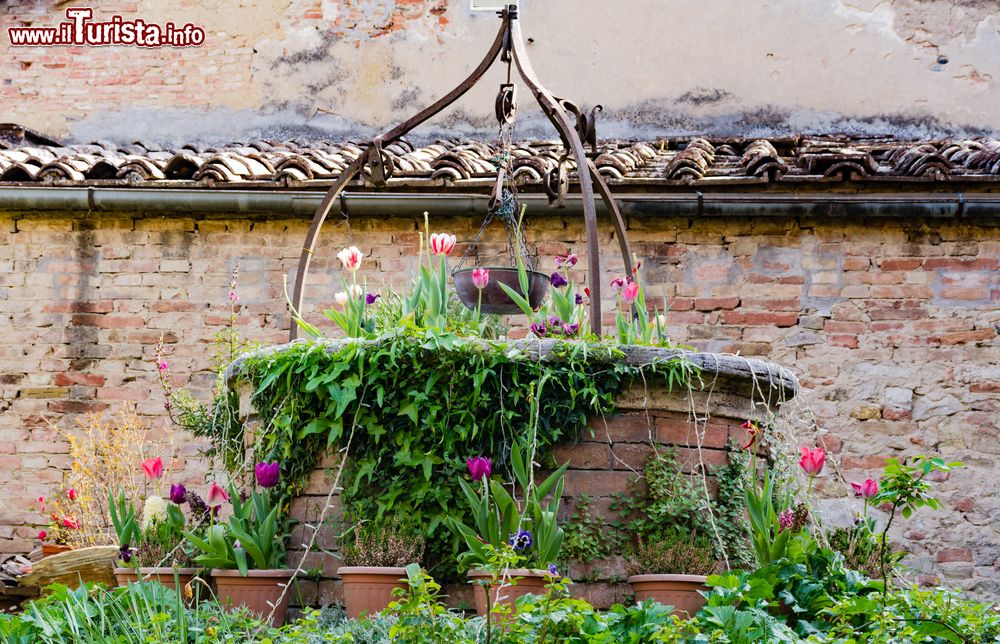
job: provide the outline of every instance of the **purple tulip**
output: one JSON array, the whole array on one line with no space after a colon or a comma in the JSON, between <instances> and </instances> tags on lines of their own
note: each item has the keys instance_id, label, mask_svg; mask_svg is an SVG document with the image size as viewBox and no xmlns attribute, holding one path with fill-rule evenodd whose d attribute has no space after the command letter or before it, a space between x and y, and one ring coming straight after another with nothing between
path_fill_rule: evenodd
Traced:
<instances>
[{"instance_id":1,"label":"purple tulip","mask_svg":"<svg viewBox=\"0 0 1000 644\"><path fill-rule=\"evenodd\" d=\"M263 488L271 488L278 484L279 479L280 469L279 462L276 461L272 463L262 462L255 465L255 474L258 485Z\"/></svg>"},{"instance_id":2,"label":"purple tulip","mask_svg":"<svg viewBox=\"0 0 1000 644\"><path fill-rule=\"evenodd\" d=\"M380 298L380 294L367 293L365 300L367 306L371 306Z\"/></svg>"},{"instance_id":3,"label":"purple tulip","mask_svg":"<svg viewBox=\"0 0 1000 644\"><path fill-rule=\"evenodd\" d=\"M172 502L178 505L182 505L186 499L186 488L181 484L171 484L169 497Z\"/></svg>"},{"instance_id":4,"label":"purple tulip","mask_svg":"<svg viewBox=\"0 0 1000 644\"><path fill-rule=\"evenodd\" d=\"M509 545L516 551L525 550L529 548L533 545L533 541L531 532L522 530L510 536L509 541Z\"/></svg>"},{"instance_id":5,"label":"purple tulip","mask_svg":"<svg viewBox=\"0 0 1000 644\"><path fill-rule=\"evenodd\" d=\"M583 304L583 296L580 294L578 292L575 296L575 301L576 305L580 305Z\"/></svg>"},{"instance_id":6,"label":"purple tulip","mask_svg":"<svg viewBox=\"0 0 1000 644\"><path fill-rule=\"evenodd\" d=\"M536 336L540 338L547 336L547 325L543 322L541 323L533 323L530 327L530 331Z\"/></svg>"},{"instance_id":7,"label":"purple tulip","mask_svg":"<svg viewBox=\"0 0 1000 644\"><path fill-rule=\"evenodd\" d=\"M471 476L473 480L478 482L484 478L489 478L492 472L492 468L491 459L479 456L467 459L467 465Z\"/></svg>"},{"instance_id":8,"label":"purple tulip","mask_svg":"<svg viewBox=\"0 0 1000 644\"><path fill-rule=\"evenodd\" d=\"M563 287L568 284L568 280L562 274L557 271L553 273L550 277L550 282L554 288L559 288Z\"/></svg>"}]
</instances>

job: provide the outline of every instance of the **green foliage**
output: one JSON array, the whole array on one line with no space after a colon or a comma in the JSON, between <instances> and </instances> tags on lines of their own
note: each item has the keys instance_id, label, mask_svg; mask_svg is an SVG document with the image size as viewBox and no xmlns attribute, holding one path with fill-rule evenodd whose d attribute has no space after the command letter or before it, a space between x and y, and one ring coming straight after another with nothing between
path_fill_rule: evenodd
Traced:
<instances>
[{"instance_id":1,"label":"green foliage","mask_svg":"<svg viewBox=\"0 0 1000 644\"><path fill-rule=\"evenodd\" d=\"M257 635L262 632L262 625L243 611L226 611L214 601L203 599L190 608L180 595L180 590L169 589L156 582L143 582L109 590L98 587L82 587L74 591L60 585L51 586L49 595L28 604L23 613L12 616L0 616L0 641L11 644L71 644L96 642L140 644L151 642L187 642L257 641Z\"/></svg>"},{"instance_id":2,"label":"green foliage","mask_svg":"<svg viewBox=\"0 0 1000 644\"><path fill-rule=\"evenodd\" d=\"M587 493L577 496L575 509L564 526L565 538L563 548L563 557L568 560L591 562L596 559L603 559L619 553L625 540L622 532L607 525L602 517L595 516L590 506L592 499Z\"/></svg>"},{"instance_id":3,"label":"green foliage","mask_svg":"<svg viewBox=\"0 0 1000 644\"><path fill-rule=\"evenodd\" d=\"M505 547L515 534L522 532L530 533L532 542L530 546L519 550L519 554L530 567L543 568L555 563L559 557L564 537L562 528L558 525L557 516L563 490L563 476L570 463L563 464L539 484L534 485L530 461L526 462L520 445L516 443L511 447L511 466L515 476L510 493L503 484L488 477L482 477L482 492L478 493L463 479L458 480L469 505L475 530L459 519L451 518L448 525L464 540L467 550L458 560L464 568L469 569L485 565L489 558L488 546L497 549ZM517 489L524 491L525 499L519 503L514 496Z\"/></svg>"},{"instance_id":4,"label":"green foliage","mask_svg":"<svg viewBox=\"0 0 1000 644\"><path fill-rule=\"evenodd\" d=\"M711 538L715 559L729 561L730 565L748 564L752 558L749 551L743 500L745 458L741 452L730 451L728 464L717 468L712 472L717 477L719 492L716 498L706 499L701 483L683 474L677 461L676 448L658 446L656 452L646 462L643 470L645 486L637 486L631 494L617 493L610 509L617 516L612 522L613 534L606 540L619 552L622 545L635 546L638 541L652 542L671 537L678 533L698 535Z\"/></svg>"},{"instance_id":5,"label":"green foliage","mask_svg":"<svg viewBox=\"0 0 1000 644\"><path fill-rule=\"evenodd\" d=\"M792 530L782 529L778 519L779 513L774 504L775 490L770 468L765 466L763 480L759 488L755 483L745 489L746 508L749 521L751 542L758 561L762 564L767 564L785 557L790 540L794 534Z\"/></svg>"},{"instance_id":6,"label":"green foliage","mask_svg":"<svg viewBox=\"0 0 1000 644\"><path fill-rule=\"evenodd\" d=\"M450 517L468 521L460 483L468 456L492 455L494 462L505 462L515 439L536 445L536 460L543 461L552 445L576 440L589 417L612 412L614 395L635 378L681 384L689 378L693 367L681 357L637 368L622 363L619 350L609 346L572 343L557 345L545 360L535 360L503 343L469 339L434 331L398 331L373 342L301 342L277 353L262 353L245 361L240 377L252 385L254 405L263 418L255 436L257 458L283 462L282 492L287 496L298 494L323 451L343 449L351 441L342 497L346 509L370 518L394 515L411 517L426 529L430 562L453 562L460 546L445 526ZM215 447L234 472L244 463L242 426L208 425ZM233 409L224 409L219 417L235 417ZM535 389L544 380L543 391Z\"/></svg>"},{"instance_id":7,"label":"green foliage","mask_svg":"<svg viewBox=\"0 0 1000 644\"><path fill-rule=\"evenodd\" d=\"M167 513L165 517L154 517L146 529L142 531L134 563L139 566L149 566L153 567L166 565L189 566L191 562L184 534L185 518L180 509L174 504L169 504L167 508Z\"/></svg>"},{"instance_id":8,"label":"green foliage","mask_svg":"<svg viewBox=\"0 0 1000 644\"><path fill-rule=\"evenodd\" d=\"M203 537L186 531L184 536L202 553L193 559L205 568L238 569L244 577L250 569L260 570L282 568L284 563L286 535L278 516L279 506L271 501L270 490L260 493L254 489L248 501L241 501L236 486L230 486L231 515L228 522L211 525Z\"/></svg>"},{"instance_id":9,"label":"green foliage","mask_svg":"<svg viewBox=\"0 0 1000 644\"><path fill-rule=\"evenodd\" d=\"M897 565L905 553L892 551L891 547L881 548L886 535L876 533L874 518L858 519L853 526L835 528L827 533L827 540L832 548L843 556L847 567L862 572L870 577L879 578L883 576L883 566L890 569Z\"/></svg>"},{"instance_id":10,"label":"green foliage","mask_svg":"<svg viewBox=\"0 0 1000 644\"><path fill-rule=\"evenodd\" d=\"M111 520L119 545L127 545L138 544L140 537L140 531L137 518L137 511L131 500L126 498L125 494L120 491L116 497L109 491L108 506Z\"/></svg>"}]
</instances>

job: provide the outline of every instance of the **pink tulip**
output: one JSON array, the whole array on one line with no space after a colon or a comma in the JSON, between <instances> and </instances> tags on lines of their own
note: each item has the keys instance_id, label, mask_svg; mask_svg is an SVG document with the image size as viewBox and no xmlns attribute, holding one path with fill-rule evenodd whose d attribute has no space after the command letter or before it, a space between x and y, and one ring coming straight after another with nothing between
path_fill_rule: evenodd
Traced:
<instances>
[{"instance_id":1,"label":"pink tulip","mask_svg":"<svg viewBox=\"0 0 1000 644\"><path fill-rule=\"evenodd\" d=\"M229 501L229 494L220 486L213 481L210 485L206 500L209 505L217 505L225 501Z\"/></svg>"},{"instance_id":2,"label":"pink tulip","mask_svg":"<svg viewBox=\"0 0 1000 644\"><path fill-rule=\"evenodd\" d=\"M851 485L854 490L855 496L864 498L866 500L870 499L879 493L879 486L876 480L869 478L862 483L852 482Z\"/></svg>"},{"instance_id":3,"label":"pink tulip","mask_svg":"<svg viewBox=\"0 0 1000 644\"><path fill-rule=\"evenodd\" d=\"M38 538L40 541L44 541L47 537L47 533L45 530L41 530L38 534Z\"/></svg>"},{"instance_id":4,"label":"pink tulip","mask_svg":"<svg viewBox=\"0 0 1000 644\"><path fill-rule=\"evenodd\" d=\"M484 457L475 457L467 459L467 465L471 476L474 481L479 481L484 478L489 478L492 471L491 459Z\"/></svg>"},{"instance_id":5,"label":"pink tulip","mask_svg":"<svg viewBox=\"0 0 1000 644\"><path fill-rule=\"evenodd\" d=\"M624 302L630 304L637 299L639 291L639 285L635 282L629 282L622 291L622 298Z\"/></svg>"},{"instance_id":6,"label":"pink tulip","mask_svg":"<svg viewBox=\"0 0 1000 644\"><path fill-rule=\"evenodd\" d=\"M360 266L363 254L357 247L353 246L342 249L337 255L338 259L341 261L345 269L352 272L357 270Z\"/></svg>"},{"instance_id":7,"label":"pink tulip","mask_svg":"<svg viewBox=\"0 0 1000 644\"><path fill-rule=\"evenodd\" d=\"M443 256L449 255L455 248L457 240L456 236L445 233L435 233L430 235L430 248L432 253L436 255Z\"/></svg>"},{"instance_id":8,"label":"pink tulip","mask_svg":"<svg viewBox=\"0 0 1000 644\"><path fill-rule=\"evenodd\" d=\"M610 283L611 288L616 294L620 293L625 286L626 282L625 278L614 278ZM589 297L589 292L587 294Z\"/></svg>"},{"instance_id":9,"label":"pink tulip","mask_svg":"<svg viewBox=\"0 0 1000 644\"><path fill-rule=\"evenodd\" d=\"M826 454L824 450L820 448L816 448L812 450L805 446L801 446L801 457L799 464L805 473L811 477L815 477L823 470Z\"/></svg>"},{"instance_id":10,"label":"pink tulip","mask_svg":"<svg viewBox=\"0 0 1000 644\"><path fill-rule=\"evenodd\" d=\"M475 268L471 273L471 278L473 283L476 288L482 290L488 285L490 277L488 269L482 268Z\"/></svg>"},{"instance_id":11,"label":"pink tulip","mask_svg":"<svg viewBox=\"0 0 1000 644\"><path fill-rule=\"evenodd\" d=\"M70 501L75 501L77 497L77 493L75 489L72 488L67 491L67 495Z\"/></svg>"},{"instance_id":12,"label":"pink tulip","mask_svg":"<svg viewBox=\"0 0 1000 644\"><path fill-rule=\"evenodd\" d=\"M159 479L162 475L164 469L161 457L159 457L144 460L141 466L144 473L148 479L153 480Z\"/></svg>"}]
</instances>

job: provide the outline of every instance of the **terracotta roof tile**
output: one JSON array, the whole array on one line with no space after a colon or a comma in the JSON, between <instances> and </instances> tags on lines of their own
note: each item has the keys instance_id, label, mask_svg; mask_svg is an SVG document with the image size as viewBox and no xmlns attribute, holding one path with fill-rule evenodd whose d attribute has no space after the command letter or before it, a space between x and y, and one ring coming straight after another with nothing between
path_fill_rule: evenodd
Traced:
<instances>
[{"instance_id":1,"label":"terracotta roof tile","mask_svg":"<svg viewBox=\"0 0 1000 644\"><path fill-rule=\"evenodd\" d=\"M1000 140L899 141L889 137L852 137L844 135L749 139L676 138L653 141L603 141L591 157L598 171L613 184L680 186L732 182L759 183L847 181L1000 181ZM0 183L43 183L56 185L133 183L189 182L193 185L241 184L249 182L264 185L309 187L310 182L324 182L316 187L326 186L364 151L364 141L258 140L211 146L192 144L169 148L139 141L123 145L101 140L86 144L63 146L47 145L48 139L25 139L20 142L6 140L0 150ZM403 139L382 148L391 164L391 184L442 185L457 183L485 185L495 173L499 150L494 141L440 140L417 146ZM577 166L558 141L530 141L517 144L513 151L513 174L518 183L546 185L552 196L576 179Z\"/></svg>"}]
</instances>

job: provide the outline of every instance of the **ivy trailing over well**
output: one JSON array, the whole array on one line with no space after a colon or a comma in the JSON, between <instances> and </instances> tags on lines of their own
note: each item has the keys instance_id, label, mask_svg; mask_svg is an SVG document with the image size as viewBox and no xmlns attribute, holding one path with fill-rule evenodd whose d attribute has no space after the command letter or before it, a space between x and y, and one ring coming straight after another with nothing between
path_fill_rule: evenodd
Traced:
<instances>
[{"instance_id":1,"label":"ivy trailing over well","mask_svg":"<svg viewBox=\"0 0 1000 644\"><path fill-rule=\"evenodd\" d=\"M451 561L458 547L444 520L450 516L464 519L465 507L458 484L468 456L490 455L496 465L506 463L513 439L536 444L536 460L546 465L545 455L554 444L577 441L589 417L613 412L615 395L636 378L682 387L694 367L680 357L639 367L626 364L620 351L613 346L575 342L558 343L542 358L531 356L507 343L464 338L450 333L403 330L370 340L300 342L279 351L250 356L240 366L238 378L253 387L252 403L262 418L254 439L257 460L281 460L286 494L298 494L325 450L340 450L351 440L341 499L346 509L363 517L404 516L425 527L430 562ZM245 458L241 425L229 423L212 423L216 449L231 470L238 470ZM216 408L216 414L234 418L230 403ZM532 417L532 398L538 398L537 417Z\"/></svg>"}]
</instances>

